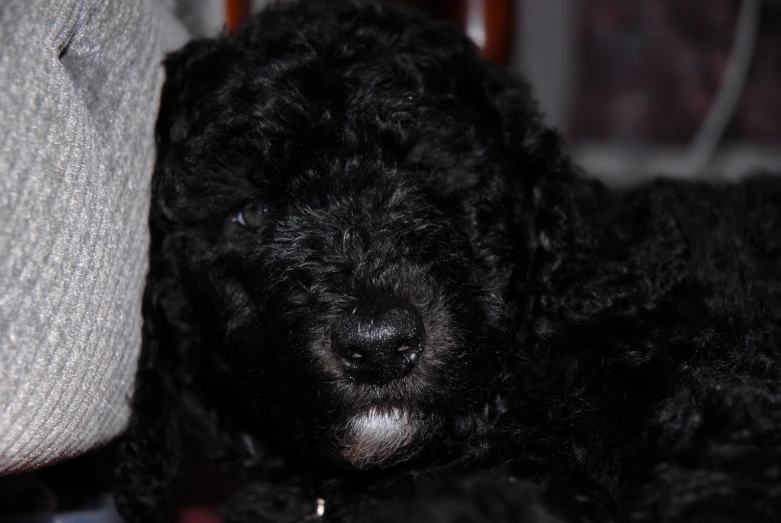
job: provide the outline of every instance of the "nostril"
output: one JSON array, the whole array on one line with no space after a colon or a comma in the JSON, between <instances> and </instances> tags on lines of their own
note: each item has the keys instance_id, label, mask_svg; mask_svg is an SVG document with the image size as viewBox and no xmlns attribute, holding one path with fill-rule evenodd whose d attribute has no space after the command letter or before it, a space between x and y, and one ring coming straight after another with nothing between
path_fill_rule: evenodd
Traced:
<instances>
[{"instance_id":1,"label":"nostril","mask_svg":"<svg viewBox=\"0 0 781 523\"><path fill-rule=\"evenodd\" d=\"M420 345L419 339L410 339L400 344L396 350L398 352L405 352L410 351L416 348Z\"/></svg>"},{"instance_id":2,"label":"nostril","mask_svg":"<svg viewBox=\"0 0 781 523\"><path fill-rule=\"evenodd\" d=\"M334 326L332 338L333 350L343 358L346 372L353 380L374 383L383 383L403 376L414 366L420 353L423 336L422 320L413 309L398 306L378 307L369 305L357 306L351 314L341 317Z\"/></svg>"},{"instance_id":3,"label":"nostril","mask_svg":"<svg viewBox=\"0 0 781 523\"><path fill-rule=\"evenodd\" d=\"M352 344L348 344L340 343L340 340L346 339L343 334L341 335L335 335L333 341L333 348L339 355L345 359L358 361L366 358L366 354L365 350Z\"/></svg>"},{"instance_id":4,"label":"nostril","mask_svg":"<svg viewBox=\"0 0 781 523\"><path fill-rule=\"evenodd\" d=\"M359 360L365 358L365 354L361 351L360 350L351 348L352 349L349 349L346 357L353 360Z\"/></svg>"}]
</instances>

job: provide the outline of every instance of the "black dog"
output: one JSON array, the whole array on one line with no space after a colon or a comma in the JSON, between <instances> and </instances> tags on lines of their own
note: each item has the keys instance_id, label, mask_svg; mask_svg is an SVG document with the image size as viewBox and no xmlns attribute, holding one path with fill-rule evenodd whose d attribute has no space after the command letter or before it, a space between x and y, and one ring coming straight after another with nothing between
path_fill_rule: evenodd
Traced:
<instances>
[{"instance_id":1,"label":"black dog","mask_svg":"<svg viewBox=\"0 0 781 523\"><path fill-rule=\"evenodd\" d=\"M543 126L527 88L507 72L488 63L457 29L395 6L354 1L313 0L275 5L234 36L195 42L169 58L158 129L159 156L153 182L151 267L145 302L145 337L132 423L121 446L117 501L129 520L150 521L162 510L177 475L185 443L248 472L245 486L227 510L229 521L617 521L779 521L781 509L781 181L766 175L723 187L662 181L618 193L582 176L569 160L557 133Z\"/></svg>"}]
</instances>

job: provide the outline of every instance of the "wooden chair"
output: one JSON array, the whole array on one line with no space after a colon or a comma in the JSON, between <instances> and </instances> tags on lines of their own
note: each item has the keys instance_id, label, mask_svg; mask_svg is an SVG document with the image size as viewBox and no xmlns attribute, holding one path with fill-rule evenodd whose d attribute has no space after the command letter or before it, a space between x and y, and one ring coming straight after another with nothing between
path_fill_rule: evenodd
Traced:
<instances>
[{"instance_id":1,"label":"wooden chair","mask_svg":"<svg viewBox=\"0 0 781 523\"><path fill-rule=\"evenodd\" d=\"M464 30L480 48L485 57L499 64L507 64L509 59L513 33L513 0L402 0L406 3L435 16L449 19ZM227 27L234 32L252 12L252 0L225 0Z\"/></svg>"}]
</instances>

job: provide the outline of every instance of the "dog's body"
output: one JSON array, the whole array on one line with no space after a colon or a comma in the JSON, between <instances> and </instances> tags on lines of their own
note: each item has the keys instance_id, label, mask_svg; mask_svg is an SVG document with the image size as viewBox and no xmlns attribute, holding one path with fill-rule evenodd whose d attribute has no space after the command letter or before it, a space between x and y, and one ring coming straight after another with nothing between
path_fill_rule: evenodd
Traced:
<instances>
[{"instance_id":1,"label":"dog's body","mask_svg":"<svg viewBox=\"0 0 781 523\"><path fill-rule=\"evenodd\" d=\"M662 181L618 193L582 176L571 164L555 132L543 127L527 89L505 72L487 63L458 30L392 6L359 2L311 1L273 7L233 37L194 43L170 58L158 129L160 152L153 186L151 267L145 307L145 339L132 422L121 448L117 500L128 518L146 521L160 510L178 470L183 441L194 438L213 456L244 463L251 479L229 508L229 521L344 521L775 521L781 512L781 180L766 175L719 187ZM397 499L372 516L373 506Z\"/></svg>"}]
</instances>

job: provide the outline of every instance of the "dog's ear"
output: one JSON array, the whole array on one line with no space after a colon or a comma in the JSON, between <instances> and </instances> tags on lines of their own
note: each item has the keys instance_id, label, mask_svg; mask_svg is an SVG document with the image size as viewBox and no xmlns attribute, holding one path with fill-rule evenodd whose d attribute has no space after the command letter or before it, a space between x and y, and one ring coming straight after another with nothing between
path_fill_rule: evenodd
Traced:
<instances>
[{"instance_id":1,"label":"dog's ear","mask_svg":"<svg viewBox=\"0 0 781 523\"><path fill-rule=\"evenodd\" d=\"M131 421L119 444L115 483L115 498L118 509L128 521L155 521L171 496L178 474L183 448L183 428L185 424L185 385L195 373L198 348L198 331L182 280L175 220L166 204L162 189L167 184L176 184L175 162L169 161L172 149L186 131L200 87L190 84L188 73L210 50L212 43L204 41L190 44L181 51L173 54L166 61L167 79L163 89L160 112L156 129L157 157L152 183L152 203L150 211L150 268L147 277L143 306L143 343L137 371Z\"/></svg>"},{"instance_id":2,"label":"dog's ear","mask_svg":"<svg viewBox=\"0 0 781 523\"><path fill-rule=\"evenodd\" d=\"M514 74L504 69L492 67L486 76L486 86L501 124L510 173L510 185L515 196L513 213L518 227L524 231L527 251L533 266L529 270L547 272L555 269L564 246L590 241L588 229L583 227L585 216L591 211L580 207L580 202L596 202L599 198L595 195L604 189L600 183L585 177L573 163L566 149L564 141L558 131L546 125L529 86Z\"/></svg>"}]
</instances>

